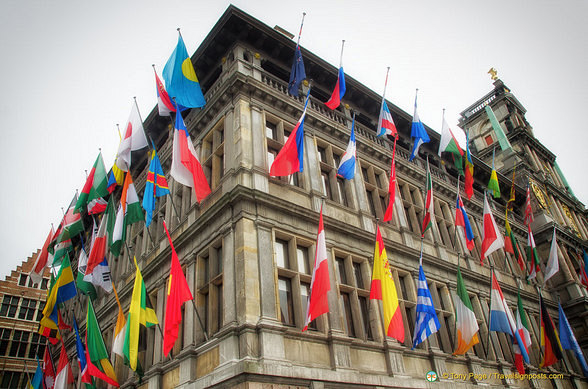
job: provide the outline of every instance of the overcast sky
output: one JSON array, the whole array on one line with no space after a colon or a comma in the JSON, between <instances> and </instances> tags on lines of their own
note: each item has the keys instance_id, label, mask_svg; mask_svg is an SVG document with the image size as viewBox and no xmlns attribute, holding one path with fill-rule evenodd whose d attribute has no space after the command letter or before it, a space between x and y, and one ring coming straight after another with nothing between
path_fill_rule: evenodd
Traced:
<instances>
[{"instance_id":1,"label":"overcast sky","mask_svg":"<svg viewBox=\"0 0 588 389\"><path fill-rule=\"evenodd\" d=\"M4 0L0 2L0 68L2 91L0 98L1 164L4 174L0 213L5 218L0 228L2 255L0 263L1 280L43 244L52 222L57 226L76 189L83 187L86 169L90 169L101 147L107 170L112 165L119 141L115 123L125 124L135 95L144 118L157 103L151 64L156 64L160 73L177 41L176 27L180 27L189 53L193 53L229 4L221 1L76 1ZM387 65L391 67L386 97L411 115L415 89L419 87L419 113L422 121L439 132L444 107L449 125L455 129L460 112L492 89L488 69L495 66L500 77L528 111L527 116L537 138L554 153L574 192L585 205L588 200L588 181L585 177L587 133L584 115L588 106L588 41L588 2L577 0L562 2L497 0L492 2L449 1L280 1L238 0L233 4L270 26L278 25L293 33L298 32L302 11L307 13L300 44L337 67L341 40L345 39L344 72L381 94Z\"/></svg>"}]
</instances>

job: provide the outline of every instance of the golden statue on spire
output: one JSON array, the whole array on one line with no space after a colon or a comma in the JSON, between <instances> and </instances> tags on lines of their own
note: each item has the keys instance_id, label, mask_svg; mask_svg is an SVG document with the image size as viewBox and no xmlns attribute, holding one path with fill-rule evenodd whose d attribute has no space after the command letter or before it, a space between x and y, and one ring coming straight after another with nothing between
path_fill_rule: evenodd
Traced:
<instances>
[{"instance_id":1,"label":"golden statue on spire","mask_svg":"<svg viewBox=\"0 0 588 389\"><path fill-rule=\"evenodd\" d=\"M488 74L490 74L492 80L496 80L498 79L497 75L497 71L496 69L492 67L488 72Z\"/></svg>"}]
</instances>

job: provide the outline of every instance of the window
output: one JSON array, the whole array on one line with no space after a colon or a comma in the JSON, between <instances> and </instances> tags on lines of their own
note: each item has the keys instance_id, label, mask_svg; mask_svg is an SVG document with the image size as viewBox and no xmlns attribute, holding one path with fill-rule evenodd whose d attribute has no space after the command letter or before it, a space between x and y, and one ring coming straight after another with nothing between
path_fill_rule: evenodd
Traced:
<instances>
[{"instance_id":1,"label":"window","mask_svg":"<svg viewBox=\"0 0 588 389\"><path fill-rule=\"evenodd\" d=\"M360 338L366 340L373 340L373 332L371 327L369 302L371 273L367 260L363 258L359 258L352 255L340 252L335 252L335 258L336 272L338 280L340 305L342 316L343 326L348 336Z\"/></svg>"},{"instance_id":2,"label":"window","mask_svg":"<svg viewBox=\"0 0 588 389\"><path fill-rule=\"evenodd\" d=\"M20 388L20 382L22 374L21 372L5 371L3 371L1 385L2 388Z\"/></svg>"},{"instance_id":3,"label":"window","mask_svg":"<svg viewBox=\"0 0 588 389\"><path fill-rule=\"evenodd\" d=\"M435 282L431 282L429 286L439 321L441 325L440 329L437 332L437 340L439 347L446 353L452 353L454 350L454 344L452 336L452 332L455 327L455 323L453 315L454 310L451 301L449 291L446 285Z\"/></svg>"},{"instance_id":4,"label":"window","mask_svg":"<svg viewBox=\"0 0 588 389\"><path fill-rule=\"evenodd\" d=\"M0 316L9 317L15 318L17 310L20 299L20 297L12 296L8 295L4 295L3 301L0 310Z\"/></svg>"},{"instance_id":5,"label":"window","mask_svg":"<svg viewBox=\"0 0 588 389\"><path fill-rule=\"evenodd\" d=\"M42 360L43 354L45 350L45 338L42 338L40 334L32 332L32 334L28 356L29 359L34 359L37 357Z\"/></svg>"},{"instance_id":6,"label":"window","mask_svg":"<svg viewBox=\"0 0 588 389\"><path fill-rule=\"evenodd\" d=\"M266 120L265 131L267 146L267 166L269 171L274 160L287 140L291 132L292 131L285 130L285 127L293 128L295 126L291 126L272 116L266 112ZM301 188L303 187L303 175L299 171L287 177L274 177L272 178Z\"/></svg>"},{"instance_id":7,"label":"window","mask_svg":"<svg viewBox=\"0 0 588 389\"><path fill-rule=\"evenodd\" d=\"M416 310L416 303L417 295L415 283L410 273L404 271L391 268L392 274L394 279L399 300L399 306L403 312L404 325L405 329L405 340L404 345L408 347L412 347L412 336L414 333Z\"/></svg>"},{"instance_id":8,"label":"window","mask_svg":"<svg viewBox=\"0 0 588 389\"><path fill-rule=\"evenodd\" d=\"M27 279L27 275L25 274L20 274L19 281L18 285L21 286L25 286L26 284Z\"/></svg>"},{"instance_id":9,"label":"window","mask_svg":"<svg viewBox=\"0 0 588 389\"><path fill-rule=\"evenodd\" d=\"M337 171L340 159L344 151L335 149L335 148L325 142L319 141L318 142L317 148L321 173L321 178L323 194L328 199L339 203L347 207L351 206L349 201L351 188L349 181L341 177L337 176Z\"/></svg>"},{"instance_id":10,"label":"window","mask_svg":"<svg viewBox=\"0 0 588 389\"><path fill-rule=\"evenodd\" d=\"M314 263L309 260L311 257L310 252L311 242L297 237L290 237L277 233L274 243L274 260L277 270L278 280L279 320L285 325L294 327L303 328L306 317L306 312ZM309 324L308 329L318 329L317 319Z\"/></svg>"},{"instance_id":11,"label":"window","mask_svg":"<svg viewBox=\"0 0 588 389\"><path fill-rule=\"evenodd\" d=\"M369 211L374 216L380 219L383 219L385 213L389 202L389 183L388 185L389 172L380 169L361 161L362 166L361 170L365 188ZM397 226L397 219L393 217L392 224Z\"/></svg>"},{"instance_id":12,"label":"window","mask_svg":"<svg viewBox=\"0 0 588 389\"><path fill-rule=\"evenodd\" d=\"M33 320L34 316L37 306L37 301L31 299L23 298L22 301L19 312L18 318L24 320Z\"/></svg>"},{"instance_id":13,"label":"window","mask_svg":"<svg viewBox=\"0 0 588 389\"><path fill-rule=\"evenodd\" d=\"M402 194L403 204L409 227L412 232L420 236L422 232L423 208L424 200L421 193L418 188L399 179L397 179L399 190Z\"/></svg>"},{"instance_id":14,"label":"window","mask_svg":"<svg viewBox=\"0 0 588 389\"><path fill-rule=\"evenodd\" d=\"M9 353L10 357L17 357L22 358L25 356L29 338L29 332L18 330L14 330L14 333Z\"/></svg>"},{"instance_id":15,"label":"window","mask_svg":"<svg viewBox=\"0 0 588 389\"><path fill-rule=\"evenodd\" d=\"M219 121L207 135L203 139L200 153L204 162L202 165L210 186L211 190L213 190L218 187L225 172L224 136L224 118Z\"/></svg>"},{"instance_id":16,"label":"window","mask_svg":"<svg viewBox=\"0 0 588 389\"><path fill-rule=\"evenodd\" d=\"M455 236L455 227L454 223L455 219L451 210L446 202L435 197L434 200L434 205L435 219L441 240L444 245L449 248L455 248L453 240Z\"/></svg>"},{"instance_id":17,"label":"window","mask_svg":"<svg viewBox=\"0 0 588 389\"><path fill-rule=\"evenodd\" d=\"M197 258L197 295L198 305L203 307L204 313L201 317L206 331L209 336L213 335L221 329L223 324L223 251L222 240L219 240L203 251Z\"/></svg>"},{"instance_id":18,"label":"window","mask_svg":"<svg viewBox=\"0 0 588 389\"><path fill-rule=\"evenodd\" d=\"M43 278L41 284L41 288L42 290L46 290L47 288L48 282L49 280L45 278Z\"/></svg>"},{"instance_id":19,"label":"window","mask_svg":"<svg viewBox=\"0 0 588 389\"><path fill-rule=\"evenodd\" d=\"M11 336L11 330L7 328L0 328L0 357L2 357L6 356L6 354L10 340Z\"/></svg>"}]
</instances>

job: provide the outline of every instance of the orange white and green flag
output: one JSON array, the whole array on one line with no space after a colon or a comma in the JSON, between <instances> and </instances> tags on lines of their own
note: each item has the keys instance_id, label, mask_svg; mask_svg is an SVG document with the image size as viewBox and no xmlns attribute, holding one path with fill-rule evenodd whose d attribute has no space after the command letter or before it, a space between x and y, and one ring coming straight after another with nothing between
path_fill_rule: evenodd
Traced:
<instances>
[{"instance_id":1,"label":"orange white and green flag","mask_svg":"<svg viewBox=\"0 0 588 389\"><path fill-rule=\"evenodd\" d=\"M379 228L377 226L373 271L370 295L370 299L382 300L385 330L387 336L397 339L401 343L403 343L405 334L403 319L399 305L397 293L394 280L389 265L386 252Z\"/></svg>"},{"instance_id":2,"label":"orange white and green flag","mask_svg":"<svg viewBox=\"0 0 588 389\"><path fill-rule=\"evenodd\" d=\"M472 305L462 277L460 269L458 266L457 275L457 295L455 300L457 343L457 347L453 354L456 355L463 355L472 347L479 342L478 334L479 327L474 314Z\"/></svg>"}]
</instances>

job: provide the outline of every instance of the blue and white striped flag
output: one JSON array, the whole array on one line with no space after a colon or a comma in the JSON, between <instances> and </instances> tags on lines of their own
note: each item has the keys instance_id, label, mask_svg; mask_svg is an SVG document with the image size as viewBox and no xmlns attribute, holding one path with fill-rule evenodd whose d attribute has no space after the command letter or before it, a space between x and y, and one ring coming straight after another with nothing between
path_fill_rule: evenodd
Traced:
<instances>
[{"instance_id":1,"label":"blue and white striped flag","mask_svg":"<svg viewBox=\"0 0 588 389\"><path fill-rule=\"evenodd\" d=\"M412 349L413 349L425 340L426 338L440 329L440 324L435 311L425 275L421 264L419 267L419 275L417 296L416 321L415 330Z\"/></svg>"},{"instance_id":2,"label":"blue and white striped flag","mask_svg":"<svg viewBox=\"0 0 588 389\"><path fill-rule=\"evenodd\" d=\"M427 143L431 141L426 130L417 112L417 96L415 95L414 113L412 122L411 127L411 137L414 138L414 143L412 152L408 161L412 161L416 156L420 147L423 143Z\"/></svg>"}]
</instances>

